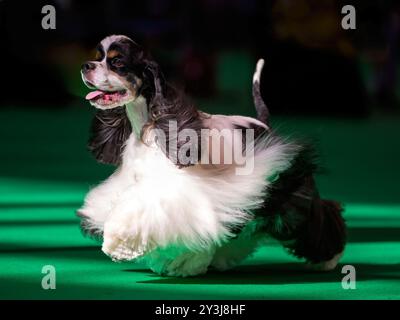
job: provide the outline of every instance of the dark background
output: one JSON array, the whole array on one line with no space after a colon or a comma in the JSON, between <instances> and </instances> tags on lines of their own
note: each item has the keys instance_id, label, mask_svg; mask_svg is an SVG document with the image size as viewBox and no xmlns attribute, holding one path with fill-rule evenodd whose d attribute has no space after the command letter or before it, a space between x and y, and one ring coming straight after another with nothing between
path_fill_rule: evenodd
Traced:
<instances>
[{"instance_id":1,"label":"dark background","mask_svg":"<svg viewBox=\"0 0 400 320\"><path fill-rule=\"evenodd\" d=\"M357 30L345 30L341 28L341 7L348 2L331 0L286 0L264 1L252 0L182 1L157 0L143 1L78 1L70 0L48 1L18 1L2 0L0 4L0 25L2 44L1 56L3 93L0 97L0 104L58 108L82 97L86 91L80 80L79 67L83 61L92 57L92 50L96 43L109 34L126 34L145 46L159 62L170 80L184 87L193 98L220 99L228 103L240 101L239 107L230 111L241 113L251 110L250 77L257 59L262 56L267 60L262 82L264 97L273 113L359 116L367 116L374 112L399 113L399 79L400 7L397 1L360 1L355 4L357 16ZM43 30L41 26L41 7L49 3L56 7L56 30Z\"/></svg>"}]
</instances>

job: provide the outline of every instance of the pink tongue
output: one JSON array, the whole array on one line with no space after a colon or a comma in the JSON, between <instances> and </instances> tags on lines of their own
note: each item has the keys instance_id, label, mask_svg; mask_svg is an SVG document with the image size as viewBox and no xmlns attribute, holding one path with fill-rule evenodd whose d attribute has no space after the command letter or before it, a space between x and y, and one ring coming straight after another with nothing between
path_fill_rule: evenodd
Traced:
<instances>
[{"instance_id":1,"label":"pink tongue","mask_svg":"<svg viewBox=\"0 0 400 320\"><path fill-rule=\"evenodd\" d=\"M104 92L97 90L92 92L91 92L86 95L86 100L91 100L95 98L100 95L103 95L104 93Z\"/></svg>"}]
</instances>

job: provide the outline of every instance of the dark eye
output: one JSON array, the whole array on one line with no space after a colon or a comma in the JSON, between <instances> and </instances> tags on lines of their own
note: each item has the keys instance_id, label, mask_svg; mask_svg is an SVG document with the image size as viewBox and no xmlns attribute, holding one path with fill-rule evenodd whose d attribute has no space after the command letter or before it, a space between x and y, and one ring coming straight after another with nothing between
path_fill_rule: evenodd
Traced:
<instances>
[{"instance_id":1,"label":"dark eye","mask_svg":"<svg viewBox=\"0 0 400 320\"><path fill-rule=\"evenodd\" d=\"M122 67L123 65L123 63L121 59L117 57L115 57L111 60L111 64L115 67Z\"/></svg>"}]
</instances>

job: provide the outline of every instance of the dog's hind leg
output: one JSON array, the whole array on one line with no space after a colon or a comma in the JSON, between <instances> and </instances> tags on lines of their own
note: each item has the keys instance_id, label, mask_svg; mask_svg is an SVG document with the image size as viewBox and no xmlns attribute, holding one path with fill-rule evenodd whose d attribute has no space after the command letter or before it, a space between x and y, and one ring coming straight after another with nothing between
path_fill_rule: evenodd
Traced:
<instances>
[{"instance_id":1,"label":"dog's hind leg","mask_svg":"<svg viewBox=\"0 0 400 320\"><path fill-rule=\"evenodd\" d=\"M302 145L296 156L292 159L290 167L278 175L268 188L267 196L261 208L255 209L254 216L264 220L262 230L281 242L292 254L307 261L318 269L325 270L334 268L344 248L346 240L346 229L340 204L334 201L321 199L313 177L318 168L316 155L313 147L309 145Z\"/></svg>"},{"instance_id":2,"label":"dog's hind leg","mask_svg":"<svg viewBox=\"0 0 400 320\"><path fill-rule=\"evenodd\" d=\"M296 238L290 243L283 244L285 247L296 256L307 260L309 268L320 271L328 271L334 269L339 261L343 253L345 244L346 232L344 220L341 214L342 209L339 203L334 201L321 199L319 197L313 200L309 217L299 228L296 233Z\"/></svg>"},{"instance_id":3,"label":"dog's hind leg","mask_svg":"<svg viewBox=\"0 0 400 320\"><path fill-rule=\"evenodd\" d=\"M276 208L271 214L266 216L264 228L271 236L280 241L289 252L299 258L304 258L307 262L309 267L316 270L325 271L331 270L335 268L344 250L346 235L346 229L340 204L334 201L321 199L315 187L314 180L310 177L303 187L296 192L281 206Z\"/></svg>"}]
</instances>

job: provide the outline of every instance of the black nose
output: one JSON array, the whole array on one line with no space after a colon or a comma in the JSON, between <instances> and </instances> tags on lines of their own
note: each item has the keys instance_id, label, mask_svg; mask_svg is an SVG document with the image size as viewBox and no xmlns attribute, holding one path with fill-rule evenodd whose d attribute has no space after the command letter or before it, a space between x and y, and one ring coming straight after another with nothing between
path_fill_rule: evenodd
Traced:
<instances>
[{"instance_id":1,"label":"black nose","mask_svg":"<svg viewBox=\"0 0 400 320\"><path fill-rule=\"evenodd\" d=\"M90 71L88 70L93 70L95 68L95 64L91 62L87 62L83 64L82 67L82 71L85 72Z\"/></svg>"}]
</instances>

